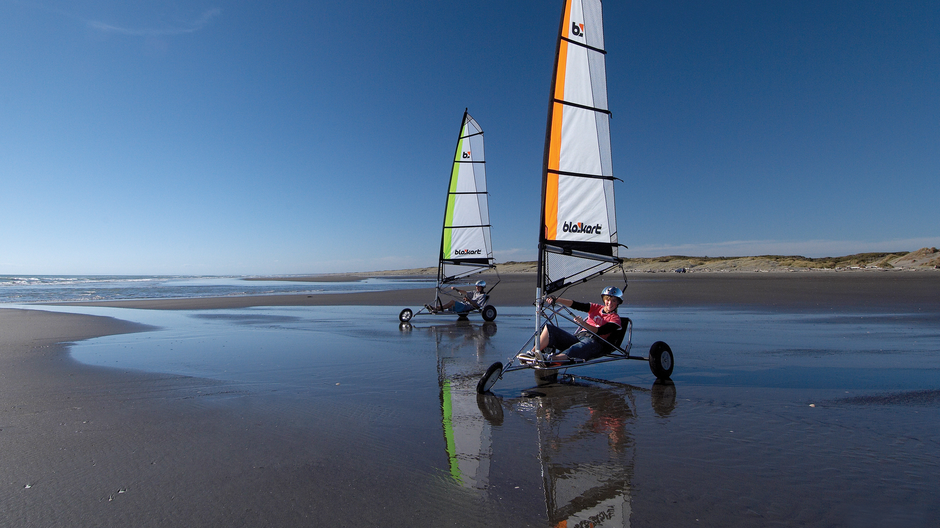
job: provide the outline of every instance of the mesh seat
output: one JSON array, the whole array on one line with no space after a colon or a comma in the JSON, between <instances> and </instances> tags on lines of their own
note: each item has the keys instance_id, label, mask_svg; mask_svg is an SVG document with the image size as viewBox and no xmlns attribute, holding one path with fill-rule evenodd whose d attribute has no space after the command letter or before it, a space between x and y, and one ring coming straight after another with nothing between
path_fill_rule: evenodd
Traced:
<instances>
[{"instance_id":1,"label":"mesh seat","mask_svg":"<svg viewBox=\"0 0 940 528\"><path fill-rule=\"evenodd\" d=\"M480 303L478 303L478 305L479 309L480 309L484 308L488 303L489 297L488 293L487 295L486 293Z\"/></svg>"},{"instance_id":2,"label":"mesh seat","mask_svg":"<svg viewBox=\"0 0 940 528\"><path fill-rule=\"evenodd\" d=\"M617 330L611 333L607 341L614 346L608 346L607 353L613 352L616 349L613 347L621 347L623 341L627 332L627 330L631 322L629 318L622 318L621 323L621 327Z\"/></svg>"}]
</instances>

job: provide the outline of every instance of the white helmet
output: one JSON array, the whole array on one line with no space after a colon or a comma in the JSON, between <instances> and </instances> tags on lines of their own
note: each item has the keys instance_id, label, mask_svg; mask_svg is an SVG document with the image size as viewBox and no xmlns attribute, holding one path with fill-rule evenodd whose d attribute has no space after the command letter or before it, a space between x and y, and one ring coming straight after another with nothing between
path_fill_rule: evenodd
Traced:
<instances>
[{"instance_id":1,"label":"white helmet","mask_svg":"<svg viewBox=\"0 0 940 528\"><path fill-rule=\"evenodd\" d=\"M611 286L607 286L609 287L604 288L601 293L602 297L605 296L609 296L617 298L620 304L624 303L623 302L623 293L619 288Z\"/></svg>"}]
</instances>

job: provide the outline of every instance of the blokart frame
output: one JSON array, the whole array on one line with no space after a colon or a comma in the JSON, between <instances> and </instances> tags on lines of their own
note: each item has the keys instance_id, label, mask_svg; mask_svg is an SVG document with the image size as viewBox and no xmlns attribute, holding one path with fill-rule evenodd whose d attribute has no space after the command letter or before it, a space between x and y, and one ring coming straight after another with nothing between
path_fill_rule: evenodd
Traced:
<instances>
[{"instance_id":1,"label":"blokart frame","mask_svg":"<svg viewBox=\"0 0 940 528\"><path fill-rule=\"evenodd\" d=\"M497 286L500 280L497 273L497 279L495 283L484 291L485 300L483 305L465 312L456 312L451 309L442 311L431 311L424 307L421 308L416 312L409 308L404 308L399 314L399 319L400 323L409 323L415 317L422 315L431 315L435 316L446 315L457 315L459 320L466 320L470 314L479 313L485 322L490 322L496 319L497 315L497 309L489 303L490 292ZM464 296L444 290L445 287L450 288L453 284L449 281L442 281L436 287L434 306L442 306L441 297L450 297L459 302L467 302ZM473 288L476 286L472 284L467 288Z\"/></svg>"},{"instance_id":2,"label":"blokart frame","mask_svg":"<svg viewBox=\"0 0 940 528\"><path fill-rule=\"evenodd\" d=\"M674 358L670 346L661 340L653 343L647 356L631 355L633 321L623 316L621 329L609 336L609 340L594 334L596 338L601 340L610 347L606 354L594 359L583 361L552 362L539 358L530 363L523 363L517 355L529 349L537 342L542 330L541 325L517 353L508 359L505 365L501 362L495 362L487 369L477 384L477 393L482 394L488 393L496 383L505 373L528 369L534 371L537 384L541 385L558 382L559 370L565 376L567 369L623 360L632 360L647 361L651 371L657 379L668 380L672 373L674 365ZM556 326L559 318L569 321L577 326L574 320L575 314L566 306L555 303L548 305L543 302L539 304L539 311L543 320ZM547 355L554 350L549 348L543 351Z\"/></svg>"}]
</instances>

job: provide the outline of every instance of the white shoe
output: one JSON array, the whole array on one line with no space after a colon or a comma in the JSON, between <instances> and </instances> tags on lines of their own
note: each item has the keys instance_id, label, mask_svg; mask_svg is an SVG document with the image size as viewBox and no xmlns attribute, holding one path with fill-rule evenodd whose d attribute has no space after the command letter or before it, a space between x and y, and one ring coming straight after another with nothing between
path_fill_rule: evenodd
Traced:
<instances>
[{"instance_id":1,"label":"white shoe","mask_svg":"<svg viewBox=\"0 0 940 528\"><path fill-rule=\"evenodd\" d=\"M531 350L527 350L520 353L516 356L523 364L535 363L537 361L542 361L541 353Z\"/></svg>"}]
</instances>

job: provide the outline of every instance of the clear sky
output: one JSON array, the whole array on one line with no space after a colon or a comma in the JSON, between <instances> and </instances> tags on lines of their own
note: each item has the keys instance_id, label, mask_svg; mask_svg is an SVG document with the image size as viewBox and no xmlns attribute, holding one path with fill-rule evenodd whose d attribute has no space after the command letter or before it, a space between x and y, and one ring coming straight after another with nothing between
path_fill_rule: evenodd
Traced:
<instances>
[{"instance_id":1,"label":"clear sky","mask_svg":"<svg viewBox=\"0 0 940 528\"><path fill-rule=\"evenodd\" d=\"M386 2L351 0L332 2L193 0L0 0L0 274L288 274L395 269L436 265L447 180L464 107L485 130L492 235L498 262L536 259L540 176L551 71L562 1ZM604 5L612 144L621 242L630 247L622 256L796 254L827 257L869 251L907 251L940 244L940 1L613 1Z\"/></svg>"}]
</instances>

